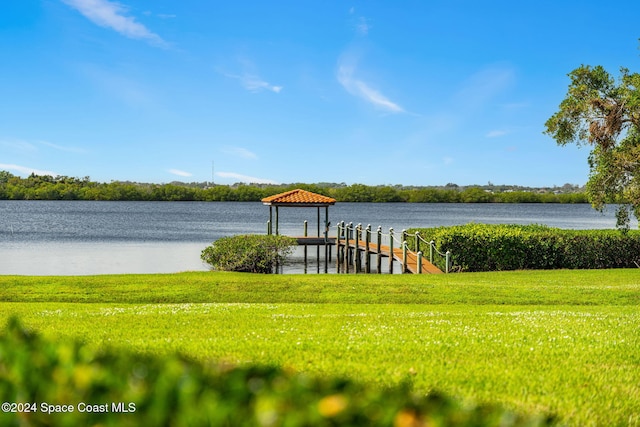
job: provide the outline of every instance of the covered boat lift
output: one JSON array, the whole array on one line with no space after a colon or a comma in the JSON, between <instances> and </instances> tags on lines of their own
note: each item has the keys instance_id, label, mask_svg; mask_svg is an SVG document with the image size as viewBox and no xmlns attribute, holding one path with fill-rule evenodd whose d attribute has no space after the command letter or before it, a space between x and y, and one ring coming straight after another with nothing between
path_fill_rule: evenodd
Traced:
<instances>
[{"instance_id":1,"label":"covered boat lift","mask_svg":"<svg viewBox=\"0 0 640 427\"><path fill-rule=\"evenodd\" d=\"M317 208L317 238L325 237L329 226L329 206L336 203L336 199L301 189L296 189L261 199L263 204L269 206L269 217L268 234L279 234L279 207L313 207ZM325 210L324 221L323 234L321 234L321 207ZM273 216L275 208L275 231L273 227L274 221ZM308 243L311 244L319 244L317 243Z\"/></svg>"}]
</instances>

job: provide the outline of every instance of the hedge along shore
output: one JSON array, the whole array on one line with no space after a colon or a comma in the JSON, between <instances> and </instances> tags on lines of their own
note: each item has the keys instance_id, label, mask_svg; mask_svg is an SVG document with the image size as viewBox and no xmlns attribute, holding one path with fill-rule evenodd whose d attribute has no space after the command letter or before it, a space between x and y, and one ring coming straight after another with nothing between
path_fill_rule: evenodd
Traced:
<instances>
[{"instance_id":1,"label":"hedge along shore","mask_svg":"<svg viewBox=\"0 0 640 427\"><path fill-rule=\"evenodd\" d=\"M440 252L451 251L454 268L464 272L543 269L592 269L635 268L640 266L640 230L631 230L624 232L617 230L573 230L554 228L542 225L523 225L481 224L474 223L465 225L431 228L418 228L407 230L409 235L408 244L411 249L415 251L416 245L414 236L417 232L426 242L433 241Z\"/></svg>"}]
</instances>

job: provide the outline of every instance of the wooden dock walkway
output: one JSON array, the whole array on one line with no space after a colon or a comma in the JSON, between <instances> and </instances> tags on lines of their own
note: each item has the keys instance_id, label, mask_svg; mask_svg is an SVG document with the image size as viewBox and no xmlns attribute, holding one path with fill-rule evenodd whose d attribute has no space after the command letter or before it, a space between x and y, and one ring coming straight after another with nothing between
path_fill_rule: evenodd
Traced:
<instances>
[{"instance_id":1,"label":"wooden dock walkway","mask_svg":"<svg viewBox=\"0 0 640 427\"><path fill-rule=\"evenodd\" d=\"M404 261L403 249L394 247L392 255L390 252L390 247L386 245L380 245L380 249L378 253L378 244L376 243L369 242L369 254L374 255L379 255L383 257L388 257L392 256L394 260L398 262L402 265ZM349 239L345 244L345 239L338 239L338 249L345 246L351 249L366 253L367 251L367 242L364 240L359 240ZM407 272L417 274L418 272L418 258L417 254L411 251L407 251L406 256L407 257L406 264ZM431 263L424 256L421 261L423 274L441 274L444 272Z\"/></svg>"},{"instance_id":2,"label":"wooden dock walkway","mask_svg":"<svg viewBox=\"0 0 640 427\"><path fill-rule=\"evenodd\" d=\"M420 249L420 241L427 246L428 253L416 252L409 249L402 250L408 237L405 230L395 238L392 228L388 234L383 234L380 227L373 233L370 226L363 229L360 225L354 227L352 223L346 225L342 221L338 226L337 237L327 237L328 231L323 237L299 236L295 237L298 245L304 247L305 265L307 258L307 246L318 246L318 259L320 259L320 245L325 247L325 271L332 257L332 247L336 246L336 271L350 271L367 273L382 272L382 258L388 258L388 272L393 273L399 262L402 273L425 274L440 274L445 273L430 261L432 256L438 256L445 259L446 270L448 274L450 263L450 252L442 253L433 247L433 242L427 242L415 233L415 246Z\"/></svg>"}]
</instances>

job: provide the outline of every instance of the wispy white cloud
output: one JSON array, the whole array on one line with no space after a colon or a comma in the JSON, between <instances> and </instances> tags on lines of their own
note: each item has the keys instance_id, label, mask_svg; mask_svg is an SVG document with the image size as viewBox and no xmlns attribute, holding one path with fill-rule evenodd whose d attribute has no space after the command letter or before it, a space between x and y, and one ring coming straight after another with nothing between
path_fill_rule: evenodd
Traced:
<instances>
[{"instance_id":1,"label":"wispy white cloud","mask_svg":"<svg viewBox=\"0 0 640 427\"><path fill-rule=\"evenodd\" d=\"M153 16L157 17L161 19L173 19L177 17L178 16L174 14L170 14L160 13L155 14L151 11L147 10L142 13L146 16Z\"/></svg>"},{"instance_id":2,"label":"wispy white cloud","mask_svg":"<svg viewBox=\"0 0 640 427\"><path fill-rule=\"evenodd\" d=\"M189 177L193 176L193 174L189 172L184 171L177 169L170 169L167 171L171 174L182 177Z\"/></svg>"},{"instance_id":3,"label":"wispy white cloud","mask_svg":"<svg viewBox=\"0 0 640 427\"><path fill-rule=\"evenodd\" d=\"M351 94L364 100L378 109L392 113L402 113L406 111L398 104L392 101L388 98L365 82L355 77L357 61L353 58L349 56L343 56L339 61L338 65L337 78L338 82Z\"/></svg>"},{"instance_id":4,"label":"wispy white cloud","mask_svg":"<svg viewBox=\"0 0 640 427\"><path fill-rule=\"evenodd\" d=\"M142 40L146 41L155 46L166 48L170 45L158 35L150 30L131 16L127 16L128 9L120 3L113 2L106 0L62 0L62 2L75 9L95 24L105 28L111 29L119 33L128 38Z\"/></svg>"},{"instance_id":5,"label":"wispy white cloud","mask_svg":"<svg viewBox=\"0 0 640 427\"><path fill-rule=\"evenodd\" d=\"M37 152L38 148L32 143L28 141L17 139L2 139L0 142L0 146L9 149L13 151L24 152Z\"/></svg>"},{"instance_id":6,"label":"wispy white cloud","mask_svg":"<svg viewBox=\"0 0 640 427\"><path fill-rule=\"evenodd\" d=\"M263 91L270 91L276 93L280 93L283 89L283 85L276 85L269 82L262 78L257 71L256 67L252 61L245 57L240 56L235 59L239 65L241 70L239 73L233 72L228 72L220 68L217 69L218 72L226 77L239 81L243 88L248 91L256 93Z\"/></svg>"},{"instance_id":7,"label":"wispy white cloud","mask_svg":"<svg viewBox=\"0 0 640 427\"><path fill-rule=\"evenodd\" d=\"M130 107L135 108L150 109L157 108L160 103L153 95L151 90L142 82L137 79L129 77L119 70L112 70L92 64L81 64L78 68L80 74L88 80L99 89L109 96L116 99Z\"/></svg>"},{"instance_id":8,"label":"wispy white cloud","mask_svg":"<svg viewBox=\"0 0 640 427\"><path fill-rule=\"evenodd\" d=\"M262 79L258 76L247 74L240 76L239 78L243 86L248 90L254 92L258 92L262 90L267 90L271 91L275 93L279 93L283 88L283 86L274 85Z\"/></svg>"},{"instance_id":9,"label":"wispy white cloud","mask_svg":"<svg viewBox=\"0 0 640 427\"><path fill-rule=\"evenodd\" d=\"M59 151L67 152L72 153L85 153L86 151L85 149L77 147L68 146L64 146L56 144L46 141L37 141L37 143Z\"/></svg>"},{"instance_id":10,"label":"wispy white cloud","mask_svg":"<svg viewBox=\"0 0 640 427\"><path fill-rule=\"evenodd\" d=\"M357 21L356 26L357 33L364 36L368 35L369 31L371 30L372 26L370 22L367 18L363 17L359 17Z\"/></svg>"},{"instance_id":11,"label":"wispy white cloud","mask_svg":"<svg viewBox=\"0 0 640 427\"><path fill-rule=\"evenodd\" d=\"M221 73L226 77L231 78L239 81L243 88L250 92L256 93L265 90L270 91L276 93L280 93L284 87L279 85L274 85L266 81L257 75L245 72L241 74Z\"/></svg>"},{"instance_id":12,"label":"wispy white cloud","mask_svg":"<svg viewBox=\"0 0 640 427\"><path fill-rule=\"evenodd\" d=\"M456 103L462 105L466 108L476 108L483 105L489 100L501 92L505 90L515 82L515 75L514 71L511 67L502 65L495 65L483 68L472 75L462 84L455 96Z\"/></svg>"},{"instance_id":13,"label":"wispy white cloud","mask_svg":"<svg viewBox=\"0 0 640 427\"><path fill-rule=\"evenodd\" d=\"M226 147L222 149L224 153L247 159L257 159L258 157L255 153L247 149L240 147Z\"/></svg>"},{"instance_id":14,"label":"wispy white cloud","mask_svg":"<svg viewBox=\"0 0 640 427\"><path fill-rule=\"evenodd\" d=\"M12 150L17 151L32 153L38 152L40 150L39 146L43 146L60 151L74 153L83 153L87 151L77 147L64 146L52 143L48 141L41 140L31 141L16 139L4 139L0 141L0 146L2 146Z\"/></svg>"},{"instance_id":15,"label":"wispy white cloud","mask_svg":"<svg viewBox=\"0 0 640 427\"><path fill-rule=\"evenodd\" d=\"M44 170L32 168L30 167L13 164L4 164L0 163L0 170L14 171L20 174L27 175L34 174L39 175L43 175L58 176L59 174L55 172Z\"/></svg>"},{"instance_id":16,"label":"wispy white cloud","mask_svg":"<svg viewBox=\"0 0 640 427\"><path fill-rule=\"evenodd\" d=\"M530 106L530 102L512 102L514 103L509 103L503 104L500 106L506 110L516 110L520 109L527 108Z\"/></svg>"},{"instance_id":17,"label":"wispy white cloud","mask_svg":"<svg viewBox=\"0 0 640 427\"><path fill-rule=\"evenodd\" d=\"M499 137L504 136L510 133L508 130L497 129L489 132L485 135L488 138L495 138Z\"/></svg>"},{"instance_id":18,"label":"wispy white cloud","mask_svg":"<svg viewBox=\"0 0 640 427\"><path fill-rule=\"evenodd\" d=\"M369 32L372 27L370 20L362 16L358 16L355 22L355 26L356 32L360 35L366 36ZM355 7L351 7L349 10L349 15L355 15L356 11Z\"/></svg>"},{"instance_id":19,"label":"wispy white cloud","mask_svg":"<svg viewBox=\"0 0 640 427\"><path fill-rule=\"evenodd\" d=\"M254 177L241 174L233 172L216 172L215 175L223 178L227 178L236 180L236 182L252 183L269 184L279 184L276 181L269 179Z\"/></svg>"}]
</instances>

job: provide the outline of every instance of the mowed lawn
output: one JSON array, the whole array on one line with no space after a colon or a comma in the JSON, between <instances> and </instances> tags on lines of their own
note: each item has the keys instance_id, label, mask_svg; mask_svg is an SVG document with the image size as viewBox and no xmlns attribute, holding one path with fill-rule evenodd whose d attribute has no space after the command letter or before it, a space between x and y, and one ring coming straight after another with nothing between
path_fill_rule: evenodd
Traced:
<instances>
[{"instance_id":1,"label":"mowed lawn","mask_svg":"<svg viewBox=\"0 0 640 427\"><path fill-rule=\"evenodd\" d=\"M473 273L431 276L397 275L256 275L224 273L188 273L165 275L131 275L75 277L30 277L0 276L0 321L3 325L11 315L18 315L24 324L50 337L78 337L93 346L125 347L156 354L179 352L204 362L276 364L315 375L347 377L381 386L410 381L416 394L436 389L468 401L500 403L521 412L553 412L569 425L584 426L640 425L640 269L616 270Z\"/></svg>"}]
</instances>

